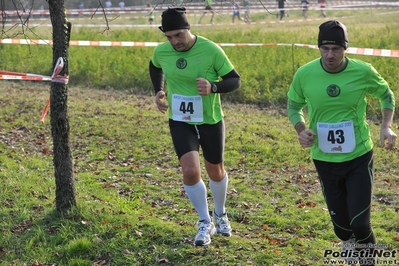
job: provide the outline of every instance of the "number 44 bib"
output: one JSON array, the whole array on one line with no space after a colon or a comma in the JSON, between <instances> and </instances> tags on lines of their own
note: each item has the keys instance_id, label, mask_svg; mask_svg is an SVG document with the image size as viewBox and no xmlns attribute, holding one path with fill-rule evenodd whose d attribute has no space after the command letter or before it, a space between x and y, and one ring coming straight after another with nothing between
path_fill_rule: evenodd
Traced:
<instances>
[{"instance_id":1,"label":"number 44 bib","mask_svg":"<svg viewBox=\"0 0 399 266\"><path fill-rule=\"evenodd\" d=\"M326 153L348 153L352 152L355 148L356 144L353 122L351 121L344 121L346 122L334 123L326 123L318 122L317 127L318 143L320 150Z\"/></svg>"},{"instance_id":2,"label":"number 44 bib","mask_svg":"<svg viewBox=\"0 0 399 266\"><path fill-rule=\"evenodd\" d=\"M174 121L193 122L203 122L203 104L201 96L188 96L173 94L172 97L172 118Z\"/></svg>"}]
</instances>

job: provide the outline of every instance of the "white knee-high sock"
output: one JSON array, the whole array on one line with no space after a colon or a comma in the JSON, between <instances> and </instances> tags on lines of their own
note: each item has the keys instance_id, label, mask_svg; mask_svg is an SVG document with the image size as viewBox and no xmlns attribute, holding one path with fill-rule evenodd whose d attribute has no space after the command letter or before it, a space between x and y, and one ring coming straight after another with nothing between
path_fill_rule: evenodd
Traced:
<instances>
[{"instance_id":1,"label":"white knee-high sock","mask_svg":"<svg viewBox=\"0 0 399 266\"><path fill-rule=\"evenodd\" d=\"M199 216L200 221L204 220L211 221L210 215L209 214L207 198L207 190L205 184L202 179L196 184L191 186L185 185L184 186L185 191L191 201Z\"/></svg>"},{"instance_id":2,"label":"white knee-high sock","mask_svg":"<svg viewBox=\"0 0 399 266\"><path fill-rule=\"evenodd\" d=\"M228 176L227 171L225 176L220 182L216 182L210 179L209 181L210 185L210 188L212 192L214 201L214 210L215 212L218 216L224 214L226 211L225 205L226 201L226 196L228 185Z\"/></svg>"}]
</instances>

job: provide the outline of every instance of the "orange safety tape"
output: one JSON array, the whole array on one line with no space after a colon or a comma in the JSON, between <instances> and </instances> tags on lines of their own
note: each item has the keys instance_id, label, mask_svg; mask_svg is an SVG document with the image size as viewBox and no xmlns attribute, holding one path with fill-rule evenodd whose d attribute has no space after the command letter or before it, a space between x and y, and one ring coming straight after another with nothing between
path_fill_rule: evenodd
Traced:
<instances>
[{"instance_id":1,"label":"orange safety tape","mask_svg":"<svg viewBox=\"0 0 399 266\"><path fill-rule=\"evenodd\" d=\"M51 78L53 83L54 82L55 82L67 84L68 83L69 77L67 76L60 76L59 74L62 70L64 66L64 62L62 57L59 57L54 68L53 73ZM50 100L51 96L49 96L47 103L41 115L41 117L40 121L44 123L45 118L48 112L48 111L50 104Z\"/></svg>"},{"instance_id":2,"label":"orange safety tape","mask_svg":"<svg viewBox=\"0 0 399 266\"><path fill-rule=\"evenodd\" d=\"M71 40L69 44L71 46L103 46L126 47L155 47L162 42L141 42L119 41L99 41ZM384 49L372 48L367 48L349 47L346 52L349 54L367 55L376 56L395 57L399 57L399 50ZM294 46L317 49L317 45L303 44L272 43L218 43L219 46L228 47L255 46ZM53 43L49 40L37 40L15 39L0 39L0 44L23 44L48 45Z\"/></svg>"}]
</instances>

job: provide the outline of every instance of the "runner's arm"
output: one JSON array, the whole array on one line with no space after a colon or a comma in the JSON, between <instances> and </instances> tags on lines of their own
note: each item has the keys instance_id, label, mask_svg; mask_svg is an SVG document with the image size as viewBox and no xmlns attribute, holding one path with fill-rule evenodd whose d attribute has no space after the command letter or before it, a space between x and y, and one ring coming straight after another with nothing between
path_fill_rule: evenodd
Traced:
<instances>
[{"instance_id":1,"label":"runner's arm","mask_svg":"<svg viewBox=\"0 0 399 266\"><path fill-rule=\"evenodd\" d=\"M303 109L306 104L298 103L293 101L289 99L287 105L287 110L289 119L294 127L298 134L299 135L302 131L306 129L305 121L302 109Z\"/></svg>"},{"instance_id":2,"label":"runner's arm","mask_svg":"<svg viewBox=\"0 0 399 266\"><path fill-rule=\"evenodd\" d=\"M217 90L216 93L225 93L230 92L235 90L240 87L241 81L240 76L236 70L234 69L227 74L221 77L222 79L221 81L217 82L212 82L217 86Z\"/></svg>"},{"instance_id":3,"label":"runner's arm","mask_svg":"<svg viewBox=\"0 0 399 266\"><path fill-rule=\"evenodd\" d=\"M156 94L164 88L164 74L161 68L158 68L154 66L151 60L150 59L149 66L149 70L150 76L154 89L155 94Z\"/></svg>"}]
</instances>

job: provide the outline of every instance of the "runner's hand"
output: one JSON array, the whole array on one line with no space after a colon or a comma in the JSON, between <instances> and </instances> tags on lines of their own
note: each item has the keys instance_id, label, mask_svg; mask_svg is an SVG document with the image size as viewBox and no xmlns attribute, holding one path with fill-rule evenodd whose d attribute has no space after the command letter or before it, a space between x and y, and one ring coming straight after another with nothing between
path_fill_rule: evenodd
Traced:
<instances>
[{"instance_id":1,"label":"runner's hand","mask_svg":"<svg viewBox=\"0 0 399 266\"><path fill-rule=\"evenodd\" d=\"M386 149L391 150L395 148L395 143L397 136L392 130L391 128L387 127L381 127L380 132L381 147Z\"/></svg>"},{"instance_id":2,"label":"runner's hand","mask_svg":"<svg viewBox=\"0 0 399 266\"><path fill-rule=\"evenodd\" d=\"M205 96L211 93L211 85L209 81L204 78L197 78L196 81L196 83L199 95L204 96Z\"/></svg>"},{"instance_id":3,"label":"runner's hand","mask_svg":"<svg viewBox=\"0 0 399 266\"><path fill-rule=\"evenodd\" d=\"M166 102L165 96L166 96L164 91L160 90L156 95L156 103L157 107L160 112L165 113L167 111L168 107L167 103Z\"/></svg>"},{"instance_id":4,"label":"runner's hand","mask_svg":"<svg viewBox=\"0 0 399 266\"><path fill-rule=\"evenodd\" d=\"M314 143L314 138L317 134L312 130L310 129L306 129L308 130L303 130L298 136L299 143L300 143L302 147L311 147Z\"/></svg>"}]
</instances>

